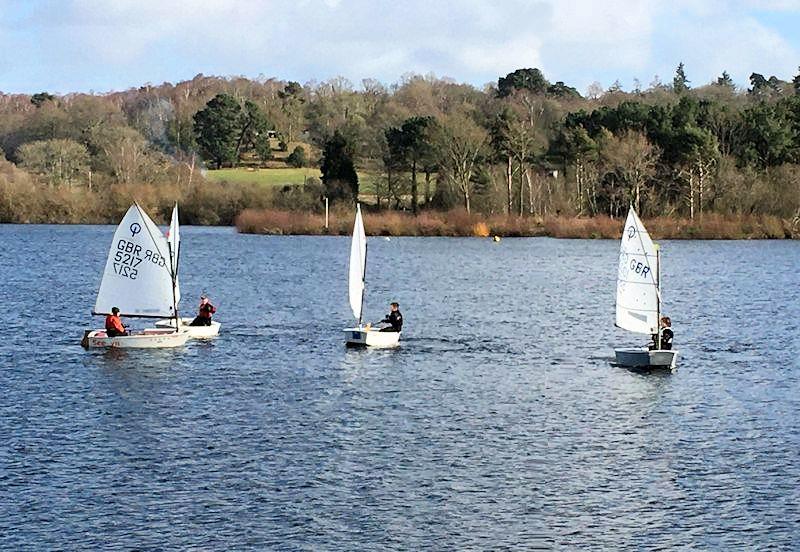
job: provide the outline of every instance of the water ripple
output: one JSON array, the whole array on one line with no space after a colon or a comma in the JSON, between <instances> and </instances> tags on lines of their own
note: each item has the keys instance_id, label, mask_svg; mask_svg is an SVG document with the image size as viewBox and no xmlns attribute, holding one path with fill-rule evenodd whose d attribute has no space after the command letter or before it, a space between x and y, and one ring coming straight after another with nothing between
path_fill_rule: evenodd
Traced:
<instances>
[{"instance_id":1,"label":"water ripple","mask_svg":"<svg viewBox=\"0 0 800 552\"><path fill-rule=\"evenodd\" d=\"M182 282L187 309L202 290L218 301L224 335L212 342L193 342L179 351L84 351L77 345L83 329L99 322L88 317L112 229L105 227L2 226L1 299L5 316L0 332L0 549L18 549L537 550L793 549L800 536L800 472L798 299L796 270L800 245L786 242L665 242L665 299L681 354L678 372L632 371L613 366L613 347L641 341L612 327L617 243L542 239L464 240L425 238L372 242L366 309L369 319L380 319L389 300L400 301L407 321L401 348L389 351L345 349L340 330L350 322L344 282L347 239L239 236L226 229L185 228Z\"/></svg>"}]
</instances>

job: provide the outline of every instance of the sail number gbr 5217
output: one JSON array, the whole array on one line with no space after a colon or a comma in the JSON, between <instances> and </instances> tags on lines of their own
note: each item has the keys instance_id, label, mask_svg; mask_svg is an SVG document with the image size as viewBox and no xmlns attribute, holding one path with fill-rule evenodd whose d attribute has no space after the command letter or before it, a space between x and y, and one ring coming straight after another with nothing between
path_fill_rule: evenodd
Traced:
<instances>
[{"instance_id":1,"label":"sail number gbr 5217","mask_svg":"<svg viewBox=\"0 0 800 552\"><path fill-rule=\"evenodd\" d=\"M117 243L116 251L114 256L113 265L114 272L118 275L132 279L136 279L141 262L152 263L160 267L166 267L166 262L165 257L148 249L144 249L139 245L125 239L120 239Z\"/></svg>"}]
</instances>

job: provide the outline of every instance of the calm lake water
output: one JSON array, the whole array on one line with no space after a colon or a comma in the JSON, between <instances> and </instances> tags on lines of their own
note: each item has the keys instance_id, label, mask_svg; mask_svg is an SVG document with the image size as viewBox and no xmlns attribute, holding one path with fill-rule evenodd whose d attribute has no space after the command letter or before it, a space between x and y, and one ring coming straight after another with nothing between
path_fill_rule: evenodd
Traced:
<instances>
[{"instance_id":1,"label":"calm lake water","mask_svg":"<svg viewBox=\"0 0 800 552\"><path fill-rule=\"evenodd\" d=\"M347 238L242 236L229 229L183 228L182 269L183 308L193 310L198 295L206 290L218 305L223 334L214 342L192 342L182 349L155 351L84 351L79 345L83 329L103 323L90 317L113 227L0 226L0 539L0 549L137 549L412 550L519 549L795 548L800 537L800 242L663 242L664 299L681 353L677 372L636 373L612 366L613 346L643 344L646 338L615 329L613 308L618 242L520 239L370 238L366 315L373 320L384 316L389 300L399 300L406 324L401 349L347 351L340 329L352 323L346 296Z\"/></svg>"}]
</instances>

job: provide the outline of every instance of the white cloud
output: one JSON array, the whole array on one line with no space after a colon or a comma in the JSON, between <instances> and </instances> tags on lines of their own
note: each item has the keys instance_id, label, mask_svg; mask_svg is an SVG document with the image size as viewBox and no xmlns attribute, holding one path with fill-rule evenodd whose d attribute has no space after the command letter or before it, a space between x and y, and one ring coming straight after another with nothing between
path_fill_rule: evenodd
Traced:
<instances>
[{"instance_id":1,"label":"white cloud","mask_svg":"<svg viewBox=\"0 0 800 552\"><path fill-rule=\"evenodd\" d=\"M720 0L676 0L663 9L659 17L665 22L656 32L653 40L654 50L660 54L648 64L666 79L671 78L678 62L683 61L693 86L701 86L712 81L724 71L728 72L740 86L747 86L750 73L757 72L789 79L796 67L799 51L795 33L788 34L776 24L769 25L759 19L757 12L780 10L800 11L800 1L777 1L757 2L749 0L736 0L732 2L724 2Z\"/></svg>"},{"instance_id":2,"label":"white cloud","mask_svg":"<svg viewBox=\"0 0 800 552\"><path fill-rule=\"evenodd\" d=\"M593 2L589 0L570 0L554 3L553 27L546 37L545 50L545 63L549 72L564 70L571 73L580 71L585 74L585 84L600 78L604 72L619 70L643 70L649 61L652 34L657 12L654 2L644 1L633 3L622 1Z\"/></svg>"},{"instance_id":3,"label":"white cloud","mask_svg":"<svg viewBox=\"0 0 800 552\"><path fill-rule=\"evenodd\" d=\"M494 74L513 71L517 68L526 67L540 67L542 63L540 52L542 43L541 39L534 35L519 37L499 43L480 43L463 45L457 50L456 58L470 73Z\"/></svg>"},{"instance_id":4,"label":"white cloud","mask_svg":"<svg viewBox=\"0 0 800 552\"><path fill-rule=\"evenodd\" d=\"M22 27L26 37L0 38L6 44L34 42L39 46L21 51L17 79L39 80L27 88L57 87L64 90L121 88L145 82L186 78L198 73L266 75L303 81L342 75L355 82L370 77L393 82L406 72L434 73L481 84L521 67L539 66L551 80L563 80L582 89L596 79L608 85L618 77L627 83L635 76L648 83L654 73L669 77L682 59L697 86L726 69L740 79L755 71L783 76L797 64L798 38L759 21L754 14L769 11L799 12L800 0L732 0L673 0L669 3L646 0L631 2L623 0L505 0L462 0L456 4L423 0L313 0L246 2L219 0L69 0L42 3ZM0 0L0 6L10 10L11 3ZM0 13L0 30L6 18Z\"/></svg>"},{"instance_id":5,"label":"white cloud","mask_svg":"<svg viewBox=\"0 0 800 552\"><path fill-rule=\"evenodd\" d=\"M676 32L674 39L683 46L677 51L685 62L695 86L706 84L726 70L741 85L747 85L750 73L756 72L788 78L797 67L798 52L786 39L773 29L768 28L753 18L743 17L722 21L715 25L706 24L702 21L687 24ZM698 77L691 76L693 71Z\"/></svg>"}]
</instances>

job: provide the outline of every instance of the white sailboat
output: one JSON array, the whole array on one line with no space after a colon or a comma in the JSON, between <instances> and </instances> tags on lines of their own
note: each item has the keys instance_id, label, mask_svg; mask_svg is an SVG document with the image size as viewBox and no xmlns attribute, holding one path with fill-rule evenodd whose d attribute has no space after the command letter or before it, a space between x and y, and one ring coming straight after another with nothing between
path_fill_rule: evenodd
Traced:
<instances>
[{"instance_id":1,"label":"white sailboat","mask_svg":"<svg viewBox=\"0 0 800 552\"><path fill-rule=\"evenodd\" d=\"M362 325L362 316L364 297L367 260L367 244L360 207L358 204L357 208L352 238L349 268L349 300L352 312L359 324L355 327L344 329L346 340L346 345L351 346L392 347L399 345L400 332L383 332L371 328L370 324Z\"/></svg>"},{"instance_id":2,"label":"white sailboat","mask_svg":"<svg viewBox=\"0 0 800 552\"><path fill-rule=\"evenodd\" d=\"M158 328L175 328L176 324L176 320L180 320L180 328L189 332L189 337L194 338L203 339L218 336L221 326L220 322L212 321L210 326L191 326L191 322L195 319L190 317L178 318L173 317L156 321L155 326ZM178 209L177 202L173 209L167 237L170 255L175 274L176 306L180 301L180 287L178 278L178 274L180 255L180 229L178 215Z\"/></svg>"},{"instance_id":3,"label":"white sailboat","mask_svg":"<svg viewBox=\"0 0 800 552\"><path fill-rule=\"evenodd\" d=\"M93 313L97 315L109 315L114 307L119 308L121 317L161 318L177 316L176 281L168 244L162 233L138 204L133 204L115 231ZM130 335L110 337L104 329L86 331L82 344L87 347L151 348L177 347L186 343L189 333L169 328L154 328Z\"/></svg>"},{"instance_id":4,"label":"white sailboat","mask_svg":"<svg viewBox=\"0 0 800 552\"><path fill-rule=\"evenodd\" d=\"M633 208L631 206L623 231L620 249L617 282L616 309L616 326L632 332L649 335L658 334L658 348L653 350L646 348L631 348L615 349L617 364L628 367L675 367L678 351L674 350L665 350L661 348L661 330L659 322L661 315L660 266L660 255L658 247L652 240Z\"/></svg>"}]
</instances>

